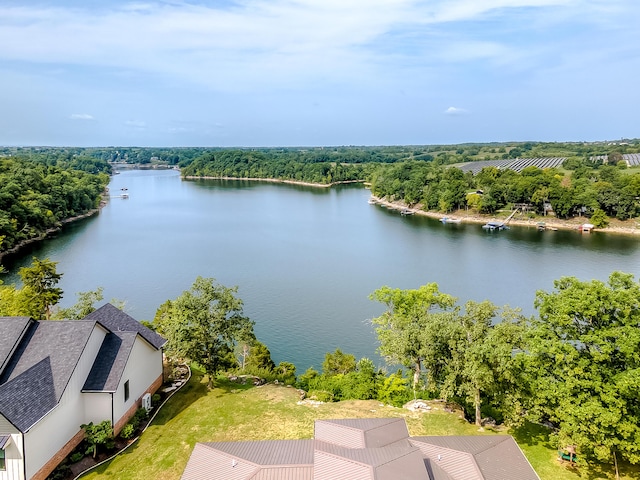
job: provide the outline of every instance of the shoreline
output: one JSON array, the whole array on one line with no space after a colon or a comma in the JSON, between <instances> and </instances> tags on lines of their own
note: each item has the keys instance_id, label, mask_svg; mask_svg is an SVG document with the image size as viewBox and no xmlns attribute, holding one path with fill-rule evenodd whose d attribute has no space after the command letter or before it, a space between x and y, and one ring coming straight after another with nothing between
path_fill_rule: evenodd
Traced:
<instances>
[{"instance_id":1,"label":"shoreline","mask_svg":"<svg viewBox=\"0 0 640 480\"><path fill-rule=\"evenodd\" d=\"M373 195L370 197L378 204L394 210L400 211L406 209L410 211L414 214L438 220L444 217L449 217L460 219L462 223L485 224L490 221L495 221L505 220L496 216L477 214L470 214L465 211L459 210L450 214L422 210L417 206L409 207L405 204L398 202L391 202ZM580 219L562 220L555 217L540 217L533 219L523 219L513 218L509 220L508 225L537 228L538 222L545 222L547 229L554 228L560 230L571 230L578 231L579 226L587 222L585 218L582 222ZM615 225L602 228L594 228L593 231L619 235L623 235L640 236L640 224L636 222L636 227Z\"/></svg>"},{"instance_id":2,"label":"shoreline","mask_svg":"<svg viewBox=\"0 0 640 480\"><path fill-rule=\"evenodd\" d=\"M17 244L15 246L8 250L0 252L0 263L6 257L19 253L20 250L28 246L45 240L49 237L61 231L63 227L68 224L94 216L100 213L101 209L106 205L106 193L103 193L98 208L94 208L83 214L61 220L55 226L48 229L36 237L24 240Z\"/></svg>"},{"instance_id":3,"label":"shoreline","mask_svg":"<svg viewBox=\"0 0 640 480\"><path fill-rule=\"evenodd\" d=\"M194 176L190 175L181 177L186 180L221 180L244 181L250 181L287 184L305 186L319 188L328 188L337 185L346 184L365 183L365 180L350 180L334 182L327 184L309 182L293 180L268 178L237 177L215 176Z\"/></svg>"}]
</instances>

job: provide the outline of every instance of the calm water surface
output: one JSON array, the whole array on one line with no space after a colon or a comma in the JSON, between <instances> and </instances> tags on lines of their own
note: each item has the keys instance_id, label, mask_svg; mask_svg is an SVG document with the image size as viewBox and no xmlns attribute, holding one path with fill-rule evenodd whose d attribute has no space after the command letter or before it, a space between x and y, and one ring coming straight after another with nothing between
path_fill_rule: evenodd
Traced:
<instances>
[{"instance_id":1,"label":"calm water surface","mask_svg":"<svg viewBox=\"0 0 640 480\"><path fill-rule=\"evenodd\" d=\"M359 185L323 189L255 182L181 181L177 171L125 171L111 180L111 195L120 195L120 188L128 188L129 199L113 198L97 217L69 226L60 235L5 263L10 272L2 278L7 283L17 283L17 268L30 264L33 255L59 262L58 271L65 273L60 284L65 293L63 307L76 303L75 293L104 287L105 299L125 299L127 312L139 320L152 320L158 306L189 288L197 276L213 277L226 286L237 285L247 313L255 322L257 337L268 345L276 362L285 360L295 362L300 373L310 365L320 368L324 354L338 347L357 356L376 357L376 339L368 320L384 311L382 306L367 299L371 292L384 285L401 288L415 288L431 281L439 284L441 291L457 296L461 302L489 299L499 305L519 306L528 314L534 314L533 302L536 289L552 290L553 280L569 274L584 280L605 279L616 269L640 275L640 239L631 237L516 228L503 232L487 233L478 225L442 225L439 221L418 217L407 217L367 203L370 193Z\"/></svg>"}]
</instances>

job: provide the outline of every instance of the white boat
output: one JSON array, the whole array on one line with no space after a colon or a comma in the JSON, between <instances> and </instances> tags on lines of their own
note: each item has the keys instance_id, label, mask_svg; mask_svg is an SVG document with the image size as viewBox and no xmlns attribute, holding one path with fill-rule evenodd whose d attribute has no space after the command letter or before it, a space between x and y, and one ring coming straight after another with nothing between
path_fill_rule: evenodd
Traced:
<instances>
[{"instance_id":1,"label":"white boat","mask_svg":"<svg viewBox=\"0 0 640 480\"><path fill-rule=\"evenodd\" d=\"M443 217L439 220L444 224L450 223L455 224L460 224L462 220L457 218L445 217Z\"/></svg>"},{"instance_id":2,"label":"white boat","mask_svg":"<svg viewBox=\"0 0 640 480\"><path fill-rule=\"evenodd\" d=\"M370 199L369 197L368 204L372 205L377 203L377 202L372 196Z\"/></svg>"}]
</instances>

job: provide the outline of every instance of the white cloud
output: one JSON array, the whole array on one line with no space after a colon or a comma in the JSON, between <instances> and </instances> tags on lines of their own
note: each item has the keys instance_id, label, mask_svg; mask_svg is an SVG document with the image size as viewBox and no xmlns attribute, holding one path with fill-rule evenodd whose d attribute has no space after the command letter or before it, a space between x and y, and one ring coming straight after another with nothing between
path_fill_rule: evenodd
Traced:
<instances>
[{"instance_id":1,"label":"white cloud","mask_svg":"<svg viewBox=\"0 0 640 480\"><path fill-rule=\"evenodd\" d=\"M464 115L468 113L469 113L469 111L463 108L459 108L457 107L451 106L444 111L445 114L450 115Z\"/></svg>"},{"instance_id":2,"label":"white cloud","mask_svg":"<svg viewBox=\"0 0 640 480\"><path fill-rule=\"evenodd\" d=\"M146 129L147 125L145 121L139 120L127 120L124 125L138 129Z\"/></svg>"},{"instance_id":3,"label":"white cloud","mask_svg":"<svg viewBox=\"0 0 640 480\"><path fill-rule=\"evenodd\" d=\"M84 113L75 113L70 115L70 119L74 120L78 120L89 121L94 120L94 117L92 115Z\"/></svg>"}]
</instances>

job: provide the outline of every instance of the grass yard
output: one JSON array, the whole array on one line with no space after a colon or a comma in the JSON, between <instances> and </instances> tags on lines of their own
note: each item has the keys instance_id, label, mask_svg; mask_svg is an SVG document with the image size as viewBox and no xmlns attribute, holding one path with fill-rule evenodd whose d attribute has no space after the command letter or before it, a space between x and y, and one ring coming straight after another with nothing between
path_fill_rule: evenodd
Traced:
<instances>
[{"instance_id":1,"label":"grass yard","mask_svg":"<svg viewBox=\"0 0 640 480\"><path fill-rule=\"evenodd\" d=\"M427 413L414 413L398 408L383 406L377 401L348 401L315 406L297 405L298 395L296 389L268 384L262 387L244 386L220 380L217 387L209 392L201 374L195 371L189 383L169 401L137 443L115 459L84 476L83 480L110 478L121 480L147 480L152 479L179 480L196 442L309 438L313 437L313 423L315 419L334 418L405 417L411 435L455 435L496 434L489 430L481 432L455 414L435 409ZM614 479L612 468L604 471L566 468L556 460L556 451L549 446L546 430L541 427L529 425L512 433L542 480ZM640 478L640 469L627 467L621 479Z\"/></svg>"}]
</instances>

